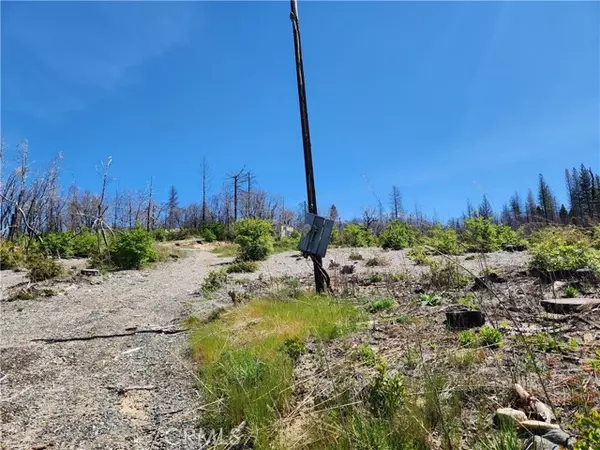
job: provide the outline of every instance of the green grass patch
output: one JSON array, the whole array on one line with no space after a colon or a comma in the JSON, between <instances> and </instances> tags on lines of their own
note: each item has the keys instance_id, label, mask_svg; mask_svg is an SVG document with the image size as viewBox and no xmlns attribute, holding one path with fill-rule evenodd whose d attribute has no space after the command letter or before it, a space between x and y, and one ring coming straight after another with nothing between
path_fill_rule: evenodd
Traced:
<instances>
[{"instance_id":1,"label":"green grass patch","mask_svg":"<svg viewBox=\"0 0 600 450\"><path fill-rule=\"evenodd\" d=\"M391 309L395 304L395 300L388 298L381 299L377 299L369 302L366 306L366 310L371 313L376 313L382 311Z\"/></svg>"},{"instance_id":2,"label":"green grass patch","mask_svg":"<svg viewBox=\"0 0 600 450\"><path fill-rule=\"evenodd\" d=\"M239 248L238 244L229 243L231 244L227 244L219 245L210 251L220 257L233 257L237 256Z\"/></svg>"},{"instance_id":3,"label":"green grass patch","mask_svg":"<svg viewBox=\"0 0 600 450\"><path fill-rule=\"evenodd\" d=\"M229 430L246 420L253 436L255 448L268 448L275 420L285 412L291 398L293 381L293 357L303 349L301 343L310 337L326 341L356 330L363 319L363 313L351 304L337 301L328 297L304 294L293 300L272 298L254 300L240 307L222 313L217 320L198 326L191 335L192 354L201 362L200 377L205 407L203 414L204 425L211 428Z\"/></svg>"}]
</instances>

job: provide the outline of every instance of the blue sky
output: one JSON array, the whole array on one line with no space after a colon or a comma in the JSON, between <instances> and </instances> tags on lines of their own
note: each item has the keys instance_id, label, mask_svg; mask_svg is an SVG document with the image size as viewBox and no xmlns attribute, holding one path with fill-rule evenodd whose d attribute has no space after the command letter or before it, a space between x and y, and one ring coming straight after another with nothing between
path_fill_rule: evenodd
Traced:
<instances>
[{"instance_id":1,"label":"blue sky","mask_svg":"<svg viewBox=\"0 0 600 450\"><path fill-rule=\"evenodd\" d=\"M584 163L598 171L600 163L600 5L596 2L473 3L469 2L300 2L300 16L318 201L321 207L335 203L345 219L376 203L374 192L386 203L391 185L400 186L408 211L418 203L425 213L444 219L460 214L469 196L476 204L485 192L498 210L516 188L523 197L542 171L560 199L564 201L564 168ZM9 150L27 137L34 160L43 165L59 150L64 154L62 182L97 189L99 182L94 166L107 156L113 156L113 189L143 189L151 175L163 199L173 183L184 203L200 200L199 165L205 155L211 167L213 191L219 190L226 174L245 166L254 172L261 187L284 196L287 204L294 207L305 197L301 136L288 2L186 2L168 3L6 2L1 3L2 74L2 134Z\"/></svg>"}]
</instances>

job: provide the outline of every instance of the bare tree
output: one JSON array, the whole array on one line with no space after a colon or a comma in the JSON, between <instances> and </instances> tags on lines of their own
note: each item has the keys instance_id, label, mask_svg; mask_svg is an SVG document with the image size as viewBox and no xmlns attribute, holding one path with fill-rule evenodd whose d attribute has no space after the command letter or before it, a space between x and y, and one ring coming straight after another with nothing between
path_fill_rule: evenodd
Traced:
<instances>
[{"instance_id":1,"label":"bare tree","mask_svg":"<svg viewBox=\"0 0 600 450\"><path fill-rule=\"evenodd\" d=\"M395 221L400 219L400 215L402 211L402 196L400 191L397 186L392 186L392 190L390 194L390 204L392 212L392 217Z\"/></svg>"},{"instance_id":2,"label":"bare tree","mask_svg":"<svg viewBox=\"0 0 600 450\"><path fill-rule=\"evenodd\" d=\"M207 192L209 188L209 182L210 184L209 175L209 167L207 162L206 157L203 157L201 166L202 188L202 225L206 224L207 216Z\"/></svg>"}]
</instances>

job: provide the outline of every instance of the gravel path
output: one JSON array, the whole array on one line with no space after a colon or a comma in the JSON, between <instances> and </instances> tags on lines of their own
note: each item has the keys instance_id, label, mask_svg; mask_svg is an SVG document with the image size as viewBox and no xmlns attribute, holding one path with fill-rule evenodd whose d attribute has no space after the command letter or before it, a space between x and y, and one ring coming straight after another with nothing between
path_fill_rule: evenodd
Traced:
<instances>
[{"instance_id":1,"label":"gravel path","mask_svg":"<svg viewBox=\"0 0 600 450\"><path fill-rule=\"evenodd\" d=\"M0 302L1 339L0 344L0 449L50 448L55 449L106 449L201 448L184 446L184 440L198 442L202 441L197 429L199 400L195 385L194 370L185 354L187 334L138 334L130 336L48 344L31 341L40 338L59 338L117 333L150 328L181 328L181 322L191 311L208 310L217 306L216 302L206 302L194 296L206 271L223 260L203 250L187 250L188 255L178 261L159 264L146 271L123 272L79 282L57 284L58 296L30 301ZM18 279L5 271L2 275L3 290ZM150 388L123 392L118 389L134 386Z\"/></svg>"}]
</instances>

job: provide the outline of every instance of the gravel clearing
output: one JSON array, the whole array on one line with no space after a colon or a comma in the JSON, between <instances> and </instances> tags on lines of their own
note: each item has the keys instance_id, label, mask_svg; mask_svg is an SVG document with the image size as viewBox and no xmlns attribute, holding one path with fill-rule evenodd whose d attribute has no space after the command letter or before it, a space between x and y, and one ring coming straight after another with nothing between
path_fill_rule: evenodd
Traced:
<instances>
[{"instance_id":1,"label":"gravel clearing","mask_svg":"<svg viewBox=\"0 0 600 450\"><path fill-rule=\"evenodd\" d=\"M80 341L44 343L34 339L84 337L157 329L177 330L182 328L182 320L191 314L204 315L217 308L232 304L224 291L208 301L198 297L197 292L207 271L220 268L233 259L219 257L202 248L186 248L186 257L176 261L157 264L148 270L119 272L99 277L77 277L52 284L57 296L35 300L6 301L7 289L26 280L24 273L2 272L0 371L0 449L150 449L205 448L204 434L198 428L201 401L195 388L195 368L187 354L187 333L167 334L153 333ZM385 251L373 248L352 249L329 249L323 265L328 268L332 260L342 265L354 264L356 274L396 272L422 273L426 268L416 265L406 257L407 251ZM261 264L260 271L250 274L235 274L234 278L270 280L283 277L304 278L312 275L312 264L295 252L284 252L273 256ZM524 269L528 259L527 253L499 253L486 255L487 266L510 271ZM460 263L478 274L484 266L480 258L460 256ZM366 267L365 260L382 254L390 264L378 267ZM362 254L364 261L350 261L349 256L352 251Z\"/></svg>"},{"instance_id":2,"label":"gravel clearing","mask_svg":"<svg viewBox=\"0 0 600 450\"><path fill-rule=\"evenodd\" d=\"M0 449L30 449L36 446L65 449L128 449L177 448L186 436L197 435L199 398L195 386L194 368L185 354L188 334L136 334L131 336L47 344L31 340L43 338L64 338L130 332L135 330L156 328L177 329L190 312L207 312L219 306L218 302L200 300L195 294L208 268L223 260L203 250L188 250L186 257L176 261L158 264L146 271L121 272L102 277L92 277L69 283L57 283L53 287L60 295L39 300L1 301L0 394ZM23 280L23 275L2 271L2 290ZM141 390L121 391L130 387L146 388Z\"/></svg>"}]
</instances>

